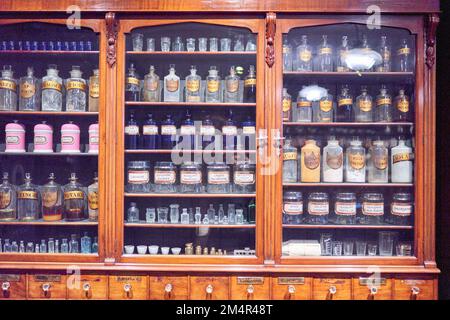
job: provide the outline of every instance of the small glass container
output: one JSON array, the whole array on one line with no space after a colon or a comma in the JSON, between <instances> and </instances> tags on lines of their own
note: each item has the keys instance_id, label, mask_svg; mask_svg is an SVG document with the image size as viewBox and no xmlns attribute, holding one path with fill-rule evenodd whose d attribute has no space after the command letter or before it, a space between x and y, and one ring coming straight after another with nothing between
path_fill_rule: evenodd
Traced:
<instances>
[{"instance_id":1,"label":"small glass container","mask_svg":"<svg viewBox=\"0 0 450 320\"><path fill-rule=\"evenodd\" d=\"M196 39L194 38L187 38L186 41L186 50L189 52L194 52L196 47L195 43L196 41Z\"/></svg>"},{"instance_id":2,"label":"small glass container","mask_svg":"<svg viewBox=\"0 0 450 320\"><path fill-rule=\"evenodd\" d=\"M308 198L308 222L311 224L318 224L320 225L328 223L329 209L329 198L327 193L316 192L310 194Z\"/></svg>"},{"instance_id":3,"label":"small glass container","mask_svg":"<svg viewBox=\"0 0 450 320\"><path fill-rule=\"evenodd\" d=\"M132 36L132 41L133 51L143 51L143 43L144 35L140 33L134 33Z\"/></svg>"},{"instance_id":4,"label":"small glass container","mask_svg":"<svg viewBox=\"0 0 450 320\"><path fill-rule=\"evenodd\" d=\"M173 193L177 192L177 167L171 162L157 162L154 168L154 192L159 193Z\"/></svg>"},{"instance_id":5,"label":"small glass container","mask_svg":"<svg viewBox=\"0 0 450 320\"><path fill-rule=\"evenodd\" d=\"M180 192L185 193L198 193L202 192L202 184L203 180L202 169L201 165L193 162L184 162L180 167Z\"/></svg>"},{"instance_id":6,"label":"small glass container","mask_svg":"<svg viewBox=\"0 0 450 320\"><path fill-rule=\"evenodd\" d=\"M379 255L382 256L392 256L393 254L394 245L398 237L398 233L397 232L387 231L381 231L377 234L379 235L378 239L379 243L378 242L379 248Z\"/></svg>"},{"instance_id":7,"label":"small glass container","mask_svg":"<svg viewBox=\"0 0 450 320\"><path fill-rule=\"evenodd\" d=\"M229 38L221 38L220 41L220 51L231 51L231 39Z\"/></svg>"},{"instance_id":8,"label":"small glass container","mask_svg":"<svg viewBox=\"0 0 450 320\"><path fill-rule=\"evenodd\" d=\"M384 217L384 199L383 194L379 193L365 193L363 197L361 209L361 216L359 221L361 224L372 225L379 225L383 223Z\"/></svg>"},{"instance_id":9,"label":"small glass container","mask_svg":"<svg viewBox=\"0 0 450 320\"><path fill-rule=\"evenodd\" d=\"M175 224L179 223L180 215L179 208L179 204L171 204L170 206L169 204L170 212L170 223Z\"/></svg>"},{"instance_id":10,"label":"small glass container","mask_svg":"<svg viewBox=\"0 0 450 320\"><path fill-rule=\"evenodd\" d=\"M170 50L171 45L171 41L170 37L161 37L161 51L165 52L169 52Z\"/></svg>"},{"instance_id":11,"label":"small glass container","mask_svg":"<svg viewBox=\"0 0 450 320\"><path fill-rule=\"evenodd\" d=\"M147 45L146 50L150 52L156 51L155 50L155 39L153 38L147 38L146 41Z\"/></svg>"},{"instance_id":12,"label":"small glass container","mask_svg":"<svg viewBox=\"0 0 450 320\"><path fill-rule=\"evenodd\" d=\"M131 202L130 205L130 206L127 211L127 222L131 223L138 222L139 222L139 210L137 207L135 202Z\"/></svg>"},{"instance_id":13,"label":"small glass container","mask_svg":"<svg viewBox=\"0 0 450 320\"><path fill-rule=\"evenodd\" d=\"M324 256L331 256L332 254L332 249L333 237L331 233L324 233L320 235L320 239L321 255Z\"/></svg>"},{"instance_id":14,"label":"small glass container","mask_svg":"<svg viewBox=\"0 0 450 320\"><path fill-rule=\"evenodd\" d=\"M228 193L231 191L230 184L230 167L224 163L215 163L207 167L207 193Z\"/></svg>"},{"instance_id":15,"label":"small glass container","mask_svg":"<svg viewBox=\"0 0 450 320\"><path fill-rule=\"evenodd\" d=\"M396 244L396 255L399 256L412 256L412 243L408 242L400 242Z\"/></svg>"},{"instance_id":16,"label":"small glass container","mask_svg":"<svg viewBox=\"0 0 450 320\"><path fill-rule=\"evenodd\" d=\"M146 208L146 222L149 223L155 223L156 221L156 212L155 208Z\"/></svg>"},{"instance_id":17,"label":"small glass container","mask_svg":"<svg viewBox=\"0 0 450 320\"><path fill-rule=\"evenodd\" d=\"M349 224L356 224L356 195L353 193L339 193L336 195L335 208L335 223L338 224L348 225Z\"/></svg>"},{"instance_id":18,"label":"small glass container","mask_svg":"<svg viewBox=\"0 0 450 320\"><path fill-rule=\"evenodd\" d=\"M233 191L236 193L254 193L256 189L256 166L254 163L246 162L242 162L234 165L233 180Z\"/></svg>"},{"instance_id":19,"label":"small glass container","mask_svg":"<svg viewBox=\"0 0 450 320\"><path fill-rule=\"evenodd\" d=\"M333 240L332 245L333 256L341 256L342 254L343 247L343 243L340 241L334 241Z\"/></svg>"},{"instance_id":20,"label":"small glass container","mask_svg":"<svg viewBox=\"0 0 450 320\"><path fill-rule=\"evenodd\" d=\"M209 38L209 42L210 48L209 46L209 51L218 51L218 38L212 37L214 38Z\"/></svg>"},{"instance_id":21,"label":"small glass container","mask_svg":"<svg viewBox=\"0 0 450 320\"><path fill-rule=\"evenodd\" d=\"M167 223L168 221L169 208L167 207L158 207L157 210L157 215L158 223Z\"/></svg>"},{"instance_id":22,"label":"small glass container","mask_svg":"<svg viewBox=\"0 0 450 320\"><path fill-rule=\"evenodd\" d=\"M207 43L208 39L204 37L202 37L198 39L199 51L203 52L207 51Z\"/></svg>"},{"instance_id":23,"label":"small glass container","mask_svg":"<svg viewBox=\"0 0 450 320\"><path fill-rule=\"evenodd\" d=\"M304 219L303 216L303 197L301 192L286 191L283 195L283 223L288 224L298 224L302 223Z\"/></svg>"},{"instance_id":24,"label":"small glass container","mask_svg":"<svg viewBox=\"0 0 450 320\"><path fill-rule=\"evenodd\" d=\"M390 208L390 213L389 222L395 225L401 225L406 226L411 225L412 216L413 212L413 206L412 195L409 193L396 193L392 195L392 200Z\"/></svg>"},{"instance_id":25,"label":"small glass container","mask_svg":"<svg viewBox=\"0 0 450 320\"><path fill-rule=\"evenodd\" d=\"M126 191L132 193L148 193L151 191L150 176L150 162L146 161L129 161L127 168L127 180Z\"/></svg>"},{"instance_id":26,"label":"small glass container","mask_svg":"<svg viewBox=\"0 0 450 320\"><path fill-rule=\"evenodd\" d=\"M234 41L233 51L244 51L245 47L244 46L244 36L242 35L236 35Z\"/></svg>"},{"instance_id":27,"label":"small glass container","mask_svg":"<svg viewBox=\"0 0 450 320\"><path fill-rule=\"evenodd\" d=\"M177 36L179 37L176 37L174 42L172 44L172 51L179 52L184 51L184 45L181 37Z\"/></svg>"}]
</instances>

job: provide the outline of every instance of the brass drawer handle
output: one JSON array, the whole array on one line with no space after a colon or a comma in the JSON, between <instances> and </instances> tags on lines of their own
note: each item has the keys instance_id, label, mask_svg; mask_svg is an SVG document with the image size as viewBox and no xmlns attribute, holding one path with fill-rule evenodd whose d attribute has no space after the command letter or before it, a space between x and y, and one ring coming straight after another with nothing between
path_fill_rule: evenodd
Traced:
<instances>
[{"instance_id":1,"label":"brass drawer handle","mask_svg":"<svg viewBox=\"0 0 450 320\"><path fill-rule=\"evenodd\" d=\"M416 300L418 295L419 295L420 291L420 288L415 286L411 288L411 296L412 300Z\"/></svg>"},{"instance_id":2,"label":"brass drawer handle","mask_svg":"<svg viewBox=\"0 0 450 320\"><path fill-rule=\"evenodd\" d=\"M168 283L170 284L166 284L164 289L165 291L165 292L164 296L166 300L170 300L171 299L173 287L172 284Z\"/></svg>"},{"instance_id":3,"label":"brass drawer handle","mask_svg":"<svg viewBox=\"0 0 450 320\"><path fill-rule=\"evenodd\" d=\"M131 293L132 287L132 285L128 283L125 283L123 289L126 294L127 298L129 298Z\"/></svg>"},{"instance_id":4,"label":"brass drawer handle","mask_svg":"<svg viewBox=\"0 0 450 320\"><path fill-rule=\"evenodd\" d=\"M91 287L89 283L84 283L82 289L83 287L83 290L85 294L86 298L89 298L89 294Z\"/></svg>"},{"instance_id":5,"label":"brass drawer handle","mask_svg":"<svg viewBox=\"0 0 450 320\"><path fill-rule=\"evenodd\" d=\"M214 290L213 286L210 284L209 283L206 287L205 292L206 290L206 299L209 299L210 300L212 296L212 294Z\"/></svg>"},{"instance_id":6,"label":"brass drawer handle","mask_svg":"<svg viewBox=\"0 0 450 320\"><path fill-rule=\"evenodd\" d=\"M10 282L7 281L2 283L2 288L3 296L6 297L8 296L10 288Z\"/></svg>"},{"instance_id":7,"label":"brass drawer handle","mask_svg":"<svg viewBox=\"0 0 450 320\"><path fill-rule=\"evenodd\" d=\"M47 297L48 297L50 291L51 285L50 283L45 283L41 286L44 296Z\"/></svg>"},{"instance_id":8,"label":"brass drawer handle","mask_svg":"<svg viewBox=\"0 0 450 320\"><path fill-rule=\"evenodd\" d=\"M249 300L253 299L254 290L254 286L253 285L249 285L247 288L247 299Z\"/></svg>"}]
</instances>

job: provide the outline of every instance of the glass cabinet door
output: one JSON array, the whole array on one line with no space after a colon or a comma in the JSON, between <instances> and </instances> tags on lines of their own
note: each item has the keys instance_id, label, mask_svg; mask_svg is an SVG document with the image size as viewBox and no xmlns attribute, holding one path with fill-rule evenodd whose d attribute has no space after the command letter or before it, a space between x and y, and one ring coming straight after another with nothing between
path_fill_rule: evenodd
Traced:
<instances>
[{"instance_id":1,"label":"glass cabinet door","mask_svg":"<svg viewBox=\"0 0 450 320\"><path fill-rule=\"evenodd\" d=\"M1 59L0 98L0 170L2 177L0 188L0 260L24 261L28 260L39 261L38 255L46 260L69 261L98 261L99 244L98 233L99 204L98 199L98 178L99 126L98 121L100 92L99 77L99 35L101 22L90 22L96 30L89 28L69 29L65 24L65 20L54 24L32 21L11 24L3 20L0 27L0 55Z\"/></svg>"},{"instance_id":2,"label":"glass cabinet door","mask_svg":"<svg viewBox=\"0 0 450 320\"><path fill-rule=\"evenodd\" d=\"M213 263L238 258L240 263L253 262L262 258L262 246L256 240L262 229L260 223L261 209L257 198L261 187L256 154L256 134L262 123L262 98L257 98L256 92L262 90L261 57L257 54L259 21L237 22L241 27L222 25L220 20L209 23L189 22L171 23L158 21L144 27L141 21L122 22L123 29L129 29L124 36L124 67L120 72L123 80L121 128L123 136L121 156L123 160L123 193L120 197L123 234L122 261L163 261L160 259L175 259L179 262L209 261Z\"/></svg>"},{"instance_id":3,"label":"glass cabinet door","mask_svg":"<svg viewBox=\"0 0 450 320\"><path fill-rule=\"evenodd\" d=\"M282 44L283 65L282 90L278 104L284 141L282 147L283 170L280 178L282 185L278 222L282 227L282 246L279 255L285 263L318 257L318 261L342 261L349 264L349 258L360 261L383 258L410 260L416 255L414 225L420 212L415 212L417 167L414 157L416 146L416 98L415 67L416 37L405 29L389 27L369 30L365 24L343 23L329 25L291 28L283 35Z\"/></svg>"}]
</instances>

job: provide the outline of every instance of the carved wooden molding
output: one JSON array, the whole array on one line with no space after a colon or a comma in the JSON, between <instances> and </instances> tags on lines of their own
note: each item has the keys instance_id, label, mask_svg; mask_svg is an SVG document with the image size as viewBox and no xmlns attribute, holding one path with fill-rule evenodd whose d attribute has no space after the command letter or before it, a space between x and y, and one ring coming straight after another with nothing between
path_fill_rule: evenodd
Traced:
<instances>
[{"instance_id":1,"label":"carved wooden molding","mask_svg":"<svg viewBox=\"0 0 450 320\"><path fill-rule=\"evenodd\" d=\"M270 68L272 67L275 61L275 57L274 42L276 27L276 14L272 12L268 13L267 12L266 19L266 35L265 33L266 41L266 49L265 60L267 64Z\"/></svg>"},{"instance_id":2,"label":"carved wooden molding","mask_svg":"<svg viewBox=\"0 0 450 320\"><path fill-rule=\"evenodd\" d=\"M434 66L436 58L436 32L437 26L440 20L438 14L431 14L429 15L428 15L426 35L426 64L430 69Z\"/></svg>"},{"instance_id":3,"label":"carved wooden molding","mask_svg":"<svg viewBox=\"0 0 450 320\"><path fill-rule=\"evenodd\" d=\"M111 67L115 64L116 60L116 53L117 41L119 25L118 21L115 17L115 13L111 12L108 12L105 17L106 23L107 50L106 57L109 67Z\"/></svg>"}]
</instances>

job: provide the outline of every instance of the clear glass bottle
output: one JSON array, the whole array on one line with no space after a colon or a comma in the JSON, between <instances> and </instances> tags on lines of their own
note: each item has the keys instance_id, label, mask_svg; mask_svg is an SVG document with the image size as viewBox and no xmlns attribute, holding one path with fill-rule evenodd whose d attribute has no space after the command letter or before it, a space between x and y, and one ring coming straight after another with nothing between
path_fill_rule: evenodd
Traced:
<instances>
[{"instance_id":1,"label":"clear glass bottle","mask_svg":"<svg viewBox=\"0 0 450 320\"><path fill-rule=\"evenodd\" d=\"M44 239L42 239L39 247L39 252L42 253L47 253L47 247L46 240Z\"/></svg>"},{"instance_id":2,"label":"clear glass bottle","mask_svg":"<svg viewBox=\"0 0 450 320\"><path fill-rule=\"evenodd\" d=\"M365 193L363 196L361 208L361 214L359 220L359 224L372 225L378 225L383 224L384 220L384 199L383 194L379 193Z\"/></svg>"},{"instance_id":3,"label":"clear glass bottle","mask_svg":"<svg viewBox=\"0 0 450 320\"><path fill-rule=\"evenodd\" d=\"M16 201L16 187L9 182L9 177L7 172L3 172L2 183L0 186L0 221L14 220L17 218Z\"/></svg>"},{"instance_id":4,"label":"clear glass bottle","mask_svg":"<svg viewBox=\"0 0 450 320\"><path fill-rule=\"evenodd\" d=\"M139 76L136 72L136 70L133 63L131 63L126 76L125 83L125 101L140 101L140 92L141 92Z\"/></svg>"},{"instance_id":5,"label":"clear glass bottle","mask_svg":"<svg viewBox=\"0 0 450 320\"><path fill-rule=\"evenodd\" d=\"M99 199L98 190L98 179L97 174L96 172L94 176L93 182L92 184L88 186L88 217L90 221L98 221L98 203Z\"/></svg>"},{"instance_id":6,"label":"clear glass bottle","mask_svg":"<svg viewBox=\"0 0 450 320\"><path fill-rule=\"evenodd\" d=\"M96 254L98 253L98 237L94 237L94 239L92 243L91 252L91 253Z\"/></svg>"},{"instance_id":7,"label":"clear glass bottle","mask_svg":"<svg viewBox=\"0 0 450 320\"><path fill-rule=\"evenodd\" d=\"M211 66L209 70L209 73L206 79L205 101L206 102L221 102L220 91L221 93L221 81L216 66Z\"/></svg>"},{"instance_id":8,"label":"clear glass bottle","mask_svg":"<svg viewBox=\"0 0 450 320\"><path fill-rule=\"evenodd\" d=\"M365 166L366 153L365 149L362 145L362 142L359 140L352 140L349 146L346 151L346 167L345 182L356 183L364 183L366 180L366 164Z\"/></svg>"},{"instance_id":9,"label":"clear glass bottle","mask_svg":"<svg viewBox=\"0 0 450 320\"><path fill-rule=\"evenodd\" d=\"M407 40L403 39L401 42L401 46L400 47L397 51L398 63L398 71L403 72L411 72L412 70L411 59L411 48L410 48Z\"/></svg>"},{"instance_id":10,"label":"clear glass bottle","mask_svg":"<svg viewBox=\"0 0 450 320\"><path fill-rule=\"evenodd\" d=\"M59 240L57 239L55 240L54 249L54 253L59 253L60 251L60 247Z\"/></svg>"},{"instance_id":11,"label":"clear glass bottle","mask_svg":"<svg viewBox=\"0 0 450 320\"><path fill-rule=\"evenodd\" d=\"M98 112L99 110L99 104L100 88L99 69L95 69L93 70L93 74L89 79L89 91L88 106L89 112Z\"/></svg>"},{"instance_id":12,"label":"clear glass bottle","mask_svg":"<svg viewBox=\"0 0 450 320\"><path fill-rule=\"evenodd\" d=\"M312 63L313 59L312 53L312 49L310 45L308 45L308 39L306 35L302 35L300 44L296 49L296 57L295 61L296 67L294 68L298 71L312 71Z\"/></svg>"},{"instance_id":13,"label":"clear glass bottle","mask_svg":"<svg viewBox=\"0 0 450 320\"><path fill-rule=\"evenodd\" d=\"M156 222L156 212L155 208L146 208L145 219L146 222L148 223L152 223L152 224Z\"/></svg>"},{"instance_id":14,"label":"clear glass bottle","mask_svg":"<svg viewBox=\"0 0 450 320\"><path fill-rule=\"evenodd\" d=\"M187 208L183 208L182 211L180 218L180 223L183 224L189 224L189 216Z\"/></svg>"},{"instance_id":15,"label":"clear glass bottle","mask_svg":"<svg viewBox=\"0 0 450 320\"><path fill-rule=\"evenodd\" d=\"M357 208L357 204L356 197L355 193L337 193L336 195L334 211L335 213L335 223L341 225L348 225L355 224L356 222Z\"/></svg>"},{"instance_id":16,"label":"clear glass bottle","mask_svg":"<svg viewBox=\"0 0 450 320\"><path fill-rule=\"evenodd\" d=\"M282 50L283 54L283 71L292 71L292 70L293 64L292 66L293 60L292 51L292 47L289 42L286 36L284 37L283 38L283 46Z\"/></svg>"},{"instance_id":17,"label":"clear glass bottle","mask_svg":"<svg viewBox=\"0 0 450 320\"><path fill-rule=\"evenodd\" d=\"M373 101L372 97L368 94L368 91L366 86L362 86L361 89L361 93L356 99L356 103L354 112L355 116L355 122L372 122L373 120Z\"/></svg>"},{"instance_id":18,"label":"clear glass bottle","mask_svg":"<svg viewBox=\"0 0 450 320\"><path fill-rule=\"evenodd\" d=\"M25 173L25 183L18 188L17 195L17 207L18 219L22 221L30 221L39 219L41 210L41 195L38 186L31 183L32 179L30 173Z\"/></svg>"},{"instance_id":19,"label":"clear glass bottle","mask_svg":"<svg viewBox=\"0 0 450 320\"><path fill-rule=\"evenodd\" d=\"M1 73L0 82L0 111L13 111L17 110L17 81L13 77L12 65L4 65Z\"/></svg>"},{"instance_id":20,"label":"clear glass bottle","mask_svg":"<svg viewBox=\"0 0 450 320\"><path fill-rule=\"evenodd\" d=\"M3 248L3 252L11 252L11 246L10 241L9 239L5 239L4 242Z\"/></svg>"},{"instance_id":21,"label":"clear glass bottle","mask_svg":"<svg viewBox=\"0 0 450 320\"><path fill-rule=\"evenodd\" d=\"M35 245L35 249L34 252L36 253L40 253L40 246L37 242Z\"/></svg>"},{"instance_id":22,"label":"clear glass bottle","mask_svg":"<svg viewBox=\"0 0 450 320\"><path fill-rule=\"evenodd\" d=\"M92 241L91 237L89 237L88 232L84 232L84 236L80 238L81 246L81 253L84 254L89 254L91 253Z\"/></svg>"},{"instance_id":23,"label":"clear glass bottle","mask_svg":"<svg viewBox=\"0 0 450 320\"><path fill-rule=\"evenodd\" d=\"M244 80L244 84L243 101L246 103L255 103L256 101L256 78L255 67L251 64L249 67L249 72L247 76L246 76Z\"/></svg>"},{"instance_id":24,"label":"clear glass bottle","mask_svg":"<svg viewBox=\"0 0 450 320\"><path fill-rule=\"evenodd\" d=\"M25 253L25 245L23 240L21 240L19 244L19 252L21 253Z\"/></svg>"},{"instance_id":25,"label":"clear glass bottle","mask_svg":"<svg viewBox=\"0 0 450 320\"><path fill-rule=\"evenodd\" d=\"M84 219L87 207L87 199L85 189L82 185L77 182L78 179L75 173L71 173L71 175L69 179L69 183L65 185L63 189L64 193L64 213L66 221L79 221Z\"/></svg>"},{"instance_id":26,"label":"clear glass bottle","mask_svg":"<svg viewBox=\"0 0 450 320\"><path fill-rule=\"evenodd\" d=\"M290 94L288 93L286 88L283 88L282 97L282 121L286 121L285 122L291 121L292 117L292 98Z\"/></svg>"},{"instance_id":27,"label":"clear glass bottle","mask_svg":"<svg viewBox=\"0 0 450 320\"><path fill-rule=\"evenodd\" d=\"M301 96L301 92L299 91L297 98L296 111L296 122L312 122L312 102L310 101L305 97Z\"/></svg>"},{"instance_id":28,"label":"clear glass bottle","mask_svg":"<svg viewBox=\"0 0 450 320\"><path fill-rule=\"evenodd\" d=\"M413 183L413 157L412 148L406 145L405 140L400 139L397 146L393 147L391 150L391 183Z\"/></svg>"},{"instance_id":29,"label":"clear glass bottle","mask_svg":"<svg viewBox=\"0 0 450 320\"><path fill-rule=\"evenodd\" d=\"M60 252L63 253L69 253L69 248L68 239L62 239L61 247L60 248Z\"/></svg>"},{"instance_id":30,"label":"clear glass bottle","mask_svg":"<svg viewBox=\"0 0 450 320\"><path fill-rule=\"evenodd\" d=\"M328 223L329 211L329 198L327 193L319 192L314 192L309 194L308 201L308 224L315 224L322 225Z\"/></svg>"},{"instance_id":31,"label":"clear glass bottle","mask_svg":"<svg viewBox=\"0 0 450 320\"><path fill-rule=\"evenodd\" d=\"M202 218L201 209L200 207L196 207L195 209L194 222L196 224L201 224L201 219L202 221L201 216Z\"/></svg>"},{"instance_id":32,"label":"clear glass bottle","mask_svg":"<svg viewBox=\"0 0 450 320\"><path fill-rule=\"evenodd\" d=\"M48 246L48 253L55 253L55 243L53 238L49 238L47 248Z\"/></svg>"},{"instance_id":33,"label":"clear glass bottle","mask_svg":"<svg viewBox=\"0 0 450 320\"><path fill-rule=\"evenodd\" d=\"M394 99L393 121L402 122L404 121L407 122L412 120L412 115L409 97L405 94L405 90L400 88L398 96Z\"/></svg>"},{"instance_id":34,"label":"clear glass bottle","mask_svg":"<svg viewBox=\"0 0 450 320\"><path fill-rule=\"evenodd\" d=\"M160 80L159 76L155 73L155 68L152 64L149 69L149 74L145 75L144 80L142 94L143 101L154 102L159 102L160 100Z\"/></svg>"},{"instance_id":35,"label":"clear glass bottle","mask_svg":"<svg viewBox=\"0 0 450 320\"><path fill-rule=\"evenodd\" d=\"M153 114L152 113L148 113L142 129L142 148L148 150L153 150L158 148L158 136L159 130L158 126L156 122L153 118Z\"/></svg>"},{"instance_id":36,"label":"clear glass bottle","mask_svg":"<svg viewBox=\"0 0 450 320\"><path fill-rule=\"evenodd\" d=\"M338 141L334 137L330 137L327 145L323 149L323 166L322 181L330 183L339 183L343 182L343 150Z\"/></svg>"},{"instance_id":37,"label":"clear glass bottle","mask_svg":"<svg viewBox=\"0 0 450 320\"><path fill-rule=\"evenodd\" d=\"M69 244L69 252L72 253L79 253L79 244L77 239L77 235L76 234L72 234L71 236L71 240Z\"/></svg>"},{"instance_id":38,"label":"clear glass bottle","mask_svg":"<svg viewBox=\"0 0 450 320\"><path fill-rule=\"evenodd\" d=\"M382 63L376 67L376 71L379 72L390 72L391 70L391 51L390 47L387 42L387 37L388 36L385 35L381 36L380 45L378 51L382 58Z\"/></svg>"},{"instance_id":39,"label":"clear glass bottle","mask_svg":"<svg viewBox=\"0 0 450 320\"><path fill-rule=\"evenodd\" d=\"M66 80L66 111L86 111L87 93L86 80L82 78L82 73L79 66L72 66L72 70L70 72L70 78Z\"/></svg>"},{"instance_id":40,"label":"clear glass bottle","mask_svg":"<svg viewBox=\"0 0 450 320\"><path fill-rule=\"evenodd\" d=\"M326 96L322 97L318 103L314 103L313 110L313 122L334 122L335 104L333 101L333 97L329 92Z\"/></svg>"},{"instance_id":41,"label":"clear glass bottle","mask_svg":"<svg viewBox=\"0 0 450 320\"><path fill-rule=\"evenodd\" d=\"M353 96L350 94L348 86L343 86L340 94L338 97L338 104L337 108L336 117L337 122L352 122L354 121L353 100Z\"/></svg>"},{"instance_id":42,"label":"clear glass bottle","mask_svg":"<svg viewBox=\"0 0 450 320\"><path fill-rule=\"evenodd\" d=\"M179 223L180 216L179 209L179 204L171 204L170 206L169 204L170 212L170 223L175 224Z\"/></svg>"},{"instance_id":43,"label":"clear glass bottle","mask_svg":"<svg viewBox=\"0 0 450 320\"><path fill-rule=\"evenodd\" d=\"M40 100L41 96L39 80L34 76L34 72L32 67L28 67L26 76L20 78L19 85L20 89L19 106L19 111L40 111Z\"/></svg>"},{"instance_id":44,"label":"clear glass bottle","mask_svg":"<svg viewBox=\"0 0 450 320\"><path fill-rule=\"evenodd\" d=\"M236 219L235 221L236 213L235 204L229 203L227 209L227 215L229 224L235 224Z\"/></svg>"},{"instance_id":45,"label":"clear glass bottle","mask_svg":"<svg viewBox=\"0 0 450 320\"><path fill-rule=\"evenodd\" d=\"M187 76L185 80L185 101L188 102L200 102L201 100L201 77L197 74L197 70L195 66L191 66L190 69L190 75Z\"/></svg>"},{"instance_id":46,"label":"clear glass bottle","mask_svg":"<svg viewBox=\"0 0 450 320\"><path fill-rule=\"evenodd\" d=\"M346 35L342 36L341 45L339 48L337 60L336 72L349 72L350 70L347 65L346 60L346 58L350 49L351 49L348 43L348 37L349 36Z\"/></svg>"},{"instance_id":47,"label":"clear glass bottle","mask_svg":"<svg viewBox=\"0 0 450 320\"><path fill-rule=\"evenodd\" d=\"M237 225L241 225L244 224L244 218L243 209L239 208L240 209L236 209L236 213L235 220Z\"/></svg>"},{"instance_id":48,"label":"clear glass bottle","mask_svg":"<svg viewBox=\"0 0 450 320\"><path fill-rule=\"evenodd\" d=\"M48 221L57 221L62 219L63 213L63 194L61 186L55 182L55 177L54 173L50 173L48 179L48 183L42 186L41 190L42 202L42 216L43 220Z\"/></svg>"},{"instance_id":49,"label":"clear glass bottle","mask_svg":"<svg viewBox=\"0 0 450 320\"><path fill-rule=\"evenodd\" d=\"M130 150L138 149L139 145L139 127L134 117L134 112L130 113L129 118L126 124L124 129L125 137L125 149Z\"/></svg>"},{"instance_id":50,"label":"clear glass bottle","mask_svg":"<svg viewBox=\"0 0 450 320\"><path fill-rule=\"evenodd\" d=\"M56 65L52 64L48 66L47 75L42 78L42 111L62 111L62 103L63 93L62 89L63 81L59 76L59 72Z\"/></svg>"},{"instance_id":51,"label":"clear glass bottle","mask_svg":"<svg viewBox=\"0 0 450 320\"><path fill-rule=\"evenodd\" d=\"M140 221L139 218L139 208L138 210L137 205L135 202L131 202L130 205L130 206L127 210L127 222L130 223L135 223Z\"/></svg>"},{"instance_id":52,"label":"clear glass bottle","mask_svg":"<svg viewBox=\"0 0 450 320\"><path fill-rule=\"evenodd\" d=\"M388 183L388 176L389 170L388 166L389 162L388 157L388 149L384 146L384 141L380 140L375 140L370 150L370 154L368 170L368 183Z\"/></svg>"},{"instance_id":53,"label":"clear glass bottle","mask_svg":"<svg viewBox=\"0 0 450 320\"><path fill-rule=\"evenodd\" d=\"M297 148L292 146L291 139L286 139L283 148L283 183L296 183L298 180L298 152Z\"/></svg>"},{"instance_id":54,"label":"clear glass bottle","mask_svg":"<svg viewBox=\"0 0 450 320\"><path fill-rule=\"evenodd\" d=\"M375 121L380 122L392 122L393 118L392 101L391 96L388 94L386 86L382 85L380 92L376 99L375 120Z\"/></svg>"},{"instance_id":55,"label":"clear glass bottle","mask_svg":"<svg viewBox=\"0 0 450 320\"><path fill-rule=\"evenodd\" d=\"M395 225L410 226L412 221L413 208L413 204L412 195L409 193L394 193L392 197L390 208L390 213L389 222Z\"/></svg>"},{"instance_id":56,"label":"clear glass bottle","mask_svg":"<svg viewBox=\"0 0 450 320\"><path fill-rule=\"evenodd\" d=\"M219 224L222 224L225 216L225 212L223 206L223 204L219 204L219 208L217 213L218 217Z\"/></svg>"},{"instance_id":57,"label":"clear glass bottle","mask_svg":"<svg viewBox=\"0 0 450 320\"><path fill-rule=\"evenodd\" d=\"M224 102L234 102L236 103L241 102L240 99L240 79L238 75L236 75L235 67L233 65L230 69L230 73L225 78L224 100Z\"/></svg>"},{"instance_id":58,"label":"clear glass bottle","mask_svg":"<svg viewBox=\"0 0 450 320\"><path fill-rule=\"evenodd\" d=\"M304 221L303 208L303 197L301 192L293 191L285 191L283 194L283 223L288 224L299 224Z\"/></svg>"},{"instance_id":59,"label":"clear glass bottle","mask_svg":"<svg viewBox=\"0 0 450 320\"><path fill-rule=\"evenodd\" d=\"M164 77L164 101L167 102L179 102L180 100L180 79L176 74L175 67L174 63L169 66L169 74Z\"/></svg>"},{"instance_id":60,"label":"clear glass bottle","mask_svg":"<svg viewBox=\"0 0 450 320\"><path fill-rule=\"evenodd\" d=\"M208 207L207 212L205 216L206 216L211 223L215 220L216 212L214 208L214 205L213 204L209 204L209 209Z\"/></svg>"},{"instance_id":61,"label":"clear glass bottle","mask_svg":"<svg viewBox=\"0 0 450 320\"><path fill-rule=\"evenodd\" d=\"M327 35L323 35L322 38L322 42L319 46L317 50L318 54L318 64L319 70L317 71L324 72L331 72L334 70L333 67L333 58L334 52L333 47L329 44Z\"/></svg>"}]
</instances>

